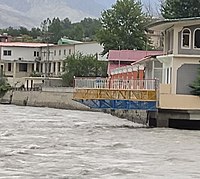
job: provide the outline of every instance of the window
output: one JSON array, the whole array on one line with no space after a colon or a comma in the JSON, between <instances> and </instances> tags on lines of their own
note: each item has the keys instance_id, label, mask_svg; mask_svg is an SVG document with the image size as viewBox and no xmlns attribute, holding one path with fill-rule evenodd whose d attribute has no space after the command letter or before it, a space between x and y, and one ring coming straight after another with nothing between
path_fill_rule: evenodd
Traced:
<instances>
[{"instance_id":1,"label":"window","mask_svg":"<svg viewBox=\"0 0 200 179\"><path fill-rule=\"evenodd\" d=\"M43 71L43 63L41 63L40 70L42 73Z\"/></svg>"},{"instance_id":2,"label":"window","mask_svg":"<svg viewBox=\"0 0 200 179\"><path fill-rule=\"evenodd\" d=\"M64 55L66 55L66 49L64 49Z\"/></svg>"},{"instance_id":3,"label":"window","mask_svg":"<svg viewBox=\"0 0 200 179\"><path fill-rule=\"evenodd\" d=\"M34 57L39 57L39 52L38 51L34 51Z\"/></svg>"},{"instance_id":4,"label":"window","mask_svg":"<svg viewBox=\"0 0 200 179\"><path fill-rule=\"evenodd\" d=\"M162 74L163 64L161 62L157 61L153 61L154 74L153 78L160 79L158 80L162 81Z\"/></svg>"},{"instance_id":5,"label":"window","mask_svg":"<svg viewBox=\"0 0 200 179\"><path fill-rule=\"evenodd\" d=\"M60 72L61 63L59 61L58 64L58 72Z\"/></svg>"},{"instance_id":6,"label":"window","mask_svg":"<svg viewBox=\"0 0 200 179\"><path fill-rule=\"evenodd\" d=\"M48 66L48 73L51 73L51 63L49 63Z\"/></svg>"},{"instance_id":7,"label":"window","mask_svg":"<svg viewBox=\"0 0 200 179\"><path fill-rule=\"evenodd\" d=\"M11 72L11 63L8 63L8 71Z\"/></svg>"},{"instance_id":8,"label":"window","mask_svg":"<svg viewBox=\"0 0 200 179\"><path fill-rule=\"evenodd\" d=\"M32 64L32 68L31 66L32 69L32 73L34 70L34 64Z\"/></svg>"},{"instance_id":9,"label":"window","mask_svg":"<svg viewBox=\"0 0 200 179\"><path fill-rule=\"evenodd\" d=\"M61 50L59 50L59 56L61 56Z\"/></svg>"},{"instance_id":10,"label":"window","mask_svg":"<svg viewBox=\"0 0 200 179\"><path fill-rule=\"evenodd\" d=\"M200 29L196 29L194 32L194 48L200 48Z\"/></svg>"},{"instance_id":11,"label":"window","mask_svg":"<svg viewBox=\"0 0 200 179\"><path fill-rule=\"evenodd\" d=\"M162 79L162 69L154 69L154 78L159 79L160 83Z\"/></svg>"},{"instance_id":12,"label":"window","mask_svg":"<svg viewBox=\"0 0 200 179\"><path fill-rule=\"evenodd\" d=\"M0 72L1 76L3 76L3 73L4 67L5 66L1 65Z\"/></svg>"},{"instance_id":13,"label":"window","mask_svg":"<svg viewBox=\"0 0 200 179\"><path fill-rule=\"evenodd\" d=\"M4 56L11 56L11 50L4 50L3 53Z\"/></svg>"},{"instance_id":14,"label":"window","mask_svg":"<svg viewBox=\"0 0 200 179\"><path fill-rule=\"evenodd\" d=\"M69 55L71 55L71 49L69 49Z\"/></svg>"},{"instance_id":15,"label":"window","mask_svg":"<svg viewBox=\"0 0 200 179\"><path fill-rule=\"evenodd\" d=\"M173 52L173 46L174 32L173 30L169 30L168 32L167 30L166 39L166 49L168 54L172 54Z\"/></svg>"},{"instance_id":16,"label":"window","mask_svg":"<svg viewBox=\"0 0 200 179\"><path fill-rule=\"evenodd\" d=\"M54 50L54 56L56 56L56 50Z\"/></svg>"},{"instance_id":17,"label":"window","mask_svg":"<svg viewBox=\"0 0 200 179\"><path fill-rule=\"evenodd\" d=\"M19 63L19 72L27 72L27 63Z\"/></svg>"},{"instance_id":18,"label":"window","mask_svg":"<svg viewBox=\"0 0 200 179\"><path fill-rule=\"evenodd\" d=\"M56 62L53 62L53 72L57 71L56 70Z\"/></svg>"},{"instance_id":19,"label":"window","mask_svg":"<svg viewBox=\"0 0 200 179\"><path fill-rule=\"evenodd\" d=\"M188 29L183 29L182 32L182 45L181 43L182 47L183 48L190 48L191 34L191 33L190 29L186 28Z\"/></svg>"},{"instance_id":20,"label":"window","mask_svg":"<svg viewBox=\"0 0 200 179\"><path fill-rule=\"evenodd\" d=\"M39 72L39 64L41 64L37 62L36 65L36 71Z\"/></svg>"}]
</instances>

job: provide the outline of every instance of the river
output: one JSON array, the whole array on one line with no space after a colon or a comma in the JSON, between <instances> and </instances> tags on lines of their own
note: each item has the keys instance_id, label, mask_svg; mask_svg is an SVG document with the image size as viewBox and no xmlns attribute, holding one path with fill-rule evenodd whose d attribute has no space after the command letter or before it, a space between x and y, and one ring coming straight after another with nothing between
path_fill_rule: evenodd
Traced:
<instances>
[{"instance_id":1,"label":"river","mask_svg":"<svg viewBox=\"0 0 200 179\"><path fill-rule=\"evenodd\" d=\"M200 178L200 141L200 131L194 131L180 130L161 128L147 128L129 121L112 116L108 114L96 112L74 111L57 109L41 108L7 105L0 105L0 179L28 179L37 178L82 179L139 179L181 179Z\"/></svg>"}]
</instances>

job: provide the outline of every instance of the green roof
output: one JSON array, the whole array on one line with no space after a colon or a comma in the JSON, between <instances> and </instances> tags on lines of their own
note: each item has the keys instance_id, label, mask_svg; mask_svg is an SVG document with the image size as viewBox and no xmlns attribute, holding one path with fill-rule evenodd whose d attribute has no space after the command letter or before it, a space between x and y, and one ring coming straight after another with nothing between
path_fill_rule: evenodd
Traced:
<instances>
[{"instance_id":1,"label":"green roof","mask_svg":"<svg viewBox=\"0 0 200 179\"><path fill-rule=\"evenodd\" d=\"M77 41L65 38L61 38L58 42L58 45L71 45L83 43L81 41Z\"/></svg>"}]
</instances>

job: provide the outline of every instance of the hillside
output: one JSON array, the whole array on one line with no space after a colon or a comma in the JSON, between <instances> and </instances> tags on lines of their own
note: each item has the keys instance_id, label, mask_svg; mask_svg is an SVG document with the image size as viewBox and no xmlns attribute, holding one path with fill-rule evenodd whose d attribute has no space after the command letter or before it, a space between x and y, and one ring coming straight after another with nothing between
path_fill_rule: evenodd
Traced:
<instances>
[{"instance_id":1,"label":"hillside","mask_svg":"<svg viewBox=\"0 0 200 179\"><path fill-rule=\"evenodd\" d=\"M86 17L98 18L103 10L108 9L112 4L116 2L116 0L0 0L0 18L1 24L0 28L5 28L10 26L15 27L23 26L29 28L36 26L39 27L42 21L48 17L51 19L54 17L59 17L61 20L67 17L73 22L79 21ZM142 0L144 7L151 5L153 8L158 7L160 0Z\"/></svg>"},{"instance_id":2,"label":"hillside","mask_svg":"<svg viewBox=\"0 0 200 179\"><path fill-rule=\"evenodd\" d=\"M105 7L94 0L89 0L85 1L81 0L29 0L0 0L0 16L1 26L0 28L4 28L10 26L23 26L28 27L39 26L42 21L48 17L52 18L54 17L58 17L61 19L63 19L67 17L73 22L82 20L85 17L99 17L101 12Z\"/></svg>"}]
</instances>

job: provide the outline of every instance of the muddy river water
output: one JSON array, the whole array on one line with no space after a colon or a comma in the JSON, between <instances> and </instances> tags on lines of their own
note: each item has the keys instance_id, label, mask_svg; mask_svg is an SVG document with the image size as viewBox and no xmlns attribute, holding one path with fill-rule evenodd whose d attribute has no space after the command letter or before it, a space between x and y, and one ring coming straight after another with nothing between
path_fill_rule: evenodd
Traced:
<instances>
[{"instance_id":1,"label":"muddy river water","mask_svg":"<svg viewBox=\"0 0 200 179\"><path fill-rule=\"evenodd\" d=\"M200 131L179 130L162 128L147 128L129 121L112 116L108 114L96 112L75 111L45 108L41 108L7 105L0 105L0 179L28 179L36 178L83 179L96 179L100 178L105 179L166 179L185 179L200 178Z\"/></svg>"}]
</instances>

